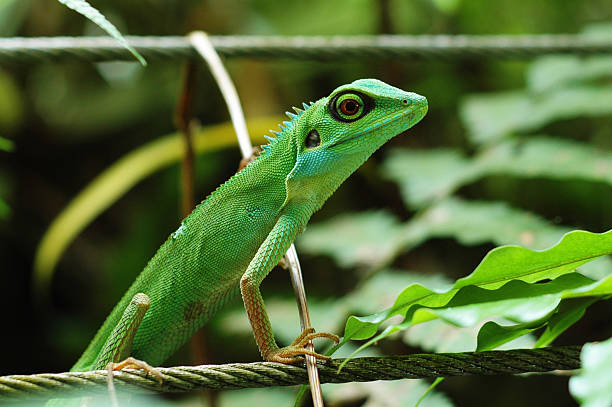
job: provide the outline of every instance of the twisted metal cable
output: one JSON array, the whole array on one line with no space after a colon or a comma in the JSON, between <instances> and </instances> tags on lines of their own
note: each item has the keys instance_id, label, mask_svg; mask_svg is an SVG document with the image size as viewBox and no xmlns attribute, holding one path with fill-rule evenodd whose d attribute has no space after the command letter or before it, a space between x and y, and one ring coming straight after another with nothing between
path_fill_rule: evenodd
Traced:
<instances>
[{"instance_id":1,"label":"twisted metal cable","mask_svg":"<svg viewBox=\"0 0 612 407\"><path fill-rule=\"evenodd\" d=\"M284 58L325 60L351 58L410 58L443 59L484 57L497 58L529 58L546 54L591 54L612 53L612 38L605 38L576 35L523 35L507 36L431 35L427 36L391 35L375 36L210 36L211 42L219 54L226 57L244 57L264 59ZM75 59L95 62L115 60L135 61L133 56L111 37L55 37L15 38L0 38L0 64L14 64L50 60ZM157 37L127 36L127 41L148 60L175 59L197 59L197 54L186 37L177 36Z\"/></svg>"},{"instance_id":2,"label":"twisted metal cable","mask_svg":"<svg viewBox=\"0 0 612 407\"><path fill-rule=\"evenodd\" d=\"M523 349L503 351L427 354L418 354L398 356L356 358L349 361L340 372L336 371L344 359L336 359L319 365L321 383L337 383L458 376L467 375L496 375L576 369L580 367L580 346L569 346L534 349ZM161 384L152 376L143 371L130 369L114 373L116 388L140 392L184 392L208 389L231 389L294 385L308 383L306 367L267 362L252 363L234 363L222 365L212 365L158 368L164 379ZM0 377L0 402L31 400L79 394L98 394L106 392L106 371L91 371L51 374L17 375Z\"/></svg>"}]
</instances>

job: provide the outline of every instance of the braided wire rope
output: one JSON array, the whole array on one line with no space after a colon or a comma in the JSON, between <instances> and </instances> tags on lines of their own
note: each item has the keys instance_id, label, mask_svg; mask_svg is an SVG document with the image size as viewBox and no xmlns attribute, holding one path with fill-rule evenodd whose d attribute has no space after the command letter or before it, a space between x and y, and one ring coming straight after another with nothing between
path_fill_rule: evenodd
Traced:
<instances>
[{"instance_id":1,"label":"braided wire rope","mask_svg":"<svg viewBox=\"0 0 612 407\"><path fill-rule=\"evenodd\" d=\"M210 36L211 42L218 53L225 57L244 57L264 59L284 58L325 60L347 58L401 58L445 59L482 57L499 58L529 58L547 54L591 54L612 53L612 38L577 35L501 35L481 36L459 35L380 35L371 36ZM32 38L0 38L0 64L15 64L67 59L97 62L115 60L135 61L133 56L111 37L44 37ZM126 36L127 41L148 60L179 59L197 59L198 55L191 45L187 37L177 36L154 37Z\"/></svg>"},{"instance_id":2,"label":"braided wire rope","mask_svg":"<svg viewBox=\"0 0 612 407\"><path fill-rule=\"evenodd\" d=\"M576 369L580 367L580 346L567 346L532 349L457 353L419 354L396 356L355 358L351 360L338 373L338 368L344 359L336 359L318 365L321 383L365 382L369 381L443 377L470 375L496 375ZM233 389L306 384L308 380L306 367L267 362L251 363L234 363L221 365L184 366L158 369L163 377L163 383L159 383L155 377L143 371L130 369L114 373L116 388L140 392L169 392L176 393L208 389ZM98 371L49 374L17 375L0 377L0 402L19 401L30 399L44 399L72 394L100 394L106 392L106 370Z\"/></svg>"}]
</instances>

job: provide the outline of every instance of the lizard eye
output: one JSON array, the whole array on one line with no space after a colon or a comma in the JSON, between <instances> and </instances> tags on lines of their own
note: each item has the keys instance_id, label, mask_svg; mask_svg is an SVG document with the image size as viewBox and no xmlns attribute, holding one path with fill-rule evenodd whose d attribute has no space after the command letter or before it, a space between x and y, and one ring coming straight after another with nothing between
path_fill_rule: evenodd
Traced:
<instances>
[{"instance_id":1,"label":"lizard eye","mask_svg":"<svg viewBox=\"0 0 612 407\"><path fill-rule=\"evenodd\" d=\"M316 129L312 129L308 134L306 138L304 143L307 148L313 148L319 146L321 141L320 136Z\"/></svg>"},{"instance_id":2,"label":"lizard eye","mask_svg":"<svg viewBox=\"0 0 612 407\"><path fill-rule=\"evenodd\" d=\"M344 115L349 116L355 115L358 111L360 107L360 106L359 102L354 99L344 99L340 104L340 110Z\"/></svg>"},{"instance_id":3,"label":"lizard eye","mask_svg":"<svg viewBox=\"0 0 612 407\"><path fill-rule=\"evenodd\" d=\"M343 122L352 122L357 120L364 116L372 107L372 103L368 103L369 99L360 93L347 91L347 92L338 94L332 98L329 104L329 109L332 116L337 120Z\"/></svg>"},{"instance_id":4,"label":"lizard eye","mask_svg":"<svg viewBox=\"0 0 612 407\"><path fill-rule=\"evenodd\" d=\"M351 121L359 117L363 111L364 104L360 97L356 94L350 93L340 95L335 102L335 108L338 115L343 119Z\"/></svg>"}]
</instances>

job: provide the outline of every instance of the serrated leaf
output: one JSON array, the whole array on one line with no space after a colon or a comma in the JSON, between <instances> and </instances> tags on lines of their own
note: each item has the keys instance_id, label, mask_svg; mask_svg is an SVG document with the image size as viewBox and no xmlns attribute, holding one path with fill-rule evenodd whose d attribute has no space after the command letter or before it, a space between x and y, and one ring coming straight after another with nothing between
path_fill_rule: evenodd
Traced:
<instances>
[{"instance_id":1,"label":"serrated leaf","mask_svg":"<svg viewBox=\"0 0 612 407\"><path fill-rule=\"evenodd\" d=\"M583 117L593 117L612 114L612 86L608 85L595 86L587 85L556 89L536 96L524 91L516 91L483 95L471 95L464 98L459 107L459 114L468 132L470 140L475 144L482 144L496 141L513 134L534 131L554 121Z\"/></svg>"},{"instance_id":2,"label":"serrated leaf","mask_svg":"<svg viewBox=\"0 0 612 407\"><path fill-rule=\"evenodd\" d=\"M601 234L579 231L569 232L556 246L544 251L533 251L515 246L506 246L497 248L488 253L471 275L458 280L449 291L437 292L417 284L407 287L398 297L394 306L376 314L363 317L350 317L346 324L344 339L366 339L374 335L380 324L399 314L405 319L400 323L388 326L384 331L368 341L363 347L367 347L376 341L421 322L439 318L460 326L473 324L485 318L500 316L520 324L533 323L553 313L562 299L602 296L612 294L612 276L596 282L572 271L577 267L595 258L612 253L612 230ZM552 279L549 283L532 284L546 279Z\"/></svg>"},{"instance_id":3,"label":"serrated leaf","mask_svg":"<svg viewBox=\"0 0 612 407\"><path fill-rule=\"evenodd\" d=\"M398 183L404 200L409 207L420 208L436 200L449 195L461 187L484 177L494 175L511 175L524 178L579 179L595 182L602 182L612 185L612 152L607 152L576 141L549 138L544 136L534 137L524 140L507 140L484 150L472 158L467 157L455 150L437 150L421 151L397 149L393 151L383 165L382 175L386 178Z\"/></svg>"},{"instance_id":4,"label":"serrated leaf","mask_svg":"<svg viewBox=\"0 0 612 407\"><path fill-rule=\"evenodd\" d=\"M587 308L594 303L597 299L587 298L582 298L563 302L555 314L549 320L543 333L538 339L535 345L537 347L547 346L562 333L575 323L582 318Z\"/></svg>"},{"instance_id":5,"label":"serrated leaf","mask_svg":"<svg viewBox=\"0 0 612 407\"><path fill-rule=\"evenodd\" d=\"M97 25L114 38L124 47L129 50L132 55L144 66L148 65L145 60L134 48L129 45L127 41L112 23L105 18L97 9L93 7L85 0L57 0L61 3L81 14Z\"/></svg>"},{"instance_id":6,"label":"serrated leaf","mask_svg":"<svg viewBox=\"0 0 612 407\"><path fill-rule=\"evenodd\" d=\"M551 279L572 271L583 264L602 256L612 254L612 230L600 234L583 231L573 231L565 234L559 243L549 249L541 251L534 251L517 246L504 246L494 249L487 254L473 273L456 281L454 288L459 288L472 285L489 288L497 287L509 280L516 279L527 282L535 282L544 279Z\"/></svg>"},{"instance_id":7,"label":"serrated leaf","mask_svg":"<svg viewBox=\"0 0 612 407\"><path fill-rule=\"evenodd\" d=\"M571 378L569 382L570 393L580 402L582 407L602 407L612 405L612 393L610 390L612 387L612 365L610 362L612 359L612 338L600 343L589 343L584 345L581 352L581 358L582 372L578 375Z\"/></svg>"},{"instance_id":8,"label":"serrated leaf","mask_svg":"<svg viewBox=\"0 0 612 407\"><path fill-rule=\"evenodd\" d=\"M345 304L344 308L348 311L364 314L376 310L392 306L402 287L417 283L439 292L452 288L452 281L442 274L426 274L395 270L383 270L375 273L350 294L336 301L335 304ZM471 351L476 347L478 334L482 324L469 327L460 327L451 325L440 320L435 320L413 326L403 334L402 339L406 344L432 352L456 352ZM503 345L502 349L508 349L532 347L535 342L534 337L524 336L518 340ZM500 324L509 322L501 318L494 320ZM346 351L343 346L341 350Z\"/></svg>"},{"instance_id":9,"label":"serrated leaf","mask_svg":"<svg viewBox=\"0 0 612 407\"><path fill-rule=\"evenodd\" d=\"M501 318L492 318L492 321L482 322L469 327L460 327L449 324L441 320L434 320L413 326L404 332L402 339L405 343L415 347L419 347L427 351L434 352L459 352L472 351L477 348L479 334L485 325L493 322L500 326L509 325L508 321ZM525 334L513 340L501 342L497 348L504 349L531 348L536 342L535 337Z\"/></svg>"},{"instance_id":10,"label":"serrated leaf","mask_svg":"<svg viewBox=\"0 0 612 407\"><path fill-rule=\"evenodd\" d=\"M478 333L476 351L480 351L491 350L499 347L514 339L519 338L532 332L542 326L546 322L542 321L536 321L532 323L528 323L505 326L492 321L489 321L482 326Z\"/></svg>"}]
</instances>

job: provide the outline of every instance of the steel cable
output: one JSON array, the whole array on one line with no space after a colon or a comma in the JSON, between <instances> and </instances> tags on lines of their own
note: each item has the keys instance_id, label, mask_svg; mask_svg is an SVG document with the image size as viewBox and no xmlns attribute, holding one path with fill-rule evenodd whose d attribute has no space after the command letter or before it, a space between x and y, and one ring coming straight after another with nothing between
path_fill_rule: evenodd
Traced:
<instances>
[{"instance_id":1,"label":"steel cable","mask_svg":"<svg viewBox=\"0 0 612 407\"><path fill-rule=\"evenodd\" d=\"M318 363L321 383L336 383L425 378L473 375L499 375L576 369L580 367L580 346L570 346L516 350L455 353L448 353L356 358L351 360L338 372L338 368L344 359L335 359L327 363ZM220 365L211 365L158 368L164 379L161 385L155 377L143 371L130 369L115 373L116 388L140 392L184 392L211 389L231 389L295 385L309 383L305 367L266 362L250 363L235 363ZM0 377L0 402L19 401L64 396L71 394L98 394L106 392L106 371L91 371L50 374L18 375Z\"/></svg>"},{"instance_id":2,"label":"steel cable","mask_svg":"<svg viewBox=\"0 0 612 407\"><path fill-rule=\"evenodd\" d=\"M243 57L263 59L303 59L326 60L351 58L442 59L487 57L492 58L529 58L547 54L593 54L612 53L612 38L593 37L581 35L534 35L498 36L437 35L427 36L384 35L380 36L334 36L330 37L314 36L309 37L303 36L286 37L278 36L209 36L217 52L224 57ZM0 38L0 64L16 64L41 62L47 60L80 60L96 62L115 60L135 61L130 52L110 37L44 37L32 38ZM198 55L189 42L188 38L179 36L155 37L127 36L127 41L149 61L168 59L197 59Z\"/></svg>"}]
</instances>

